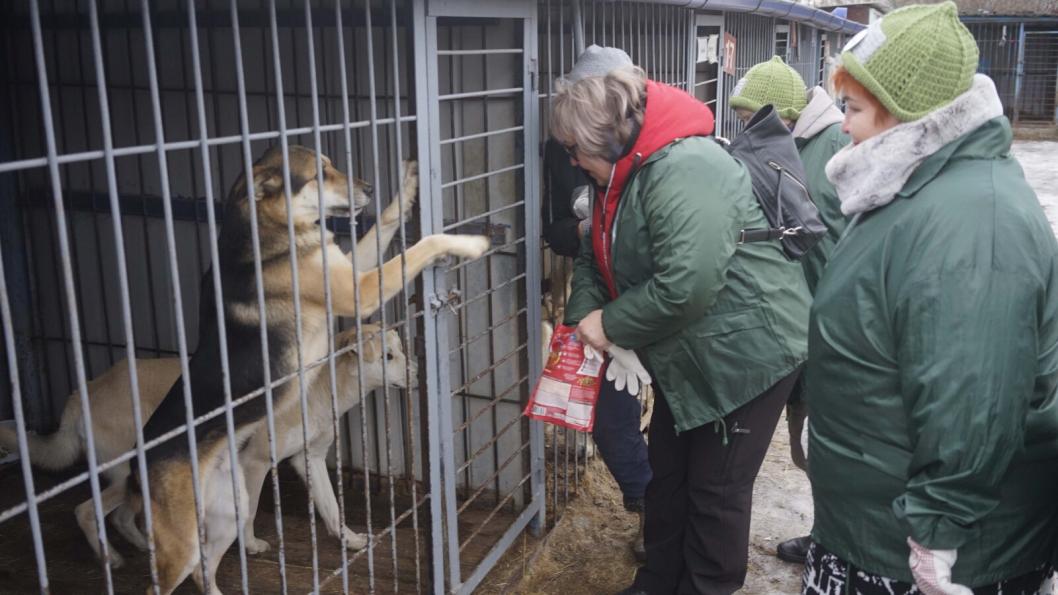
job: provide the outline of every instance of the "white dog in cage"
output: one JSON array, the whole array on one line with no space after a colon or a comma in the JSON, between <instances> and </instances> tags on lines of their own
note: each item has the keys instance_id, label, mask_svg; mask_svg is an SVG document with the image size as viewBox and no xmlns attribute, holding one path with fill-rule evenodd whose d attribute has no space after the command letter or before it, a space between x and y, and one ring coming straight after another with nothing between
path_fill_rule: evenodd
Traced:
<instances>
[{"instance_id":1,"label":"white dog in cage","mask_svg":"<svg viewBox=\"0 0 1058 595\"><path fill-rule=\"evenodd\" d=\"M313 384L307 397L308 407L307 425L308 435L307 450L301 424L302 416L300 407L296 401L275 414L275 447L278 460L289 460L310 491L310 496L330 535L344 539L348 548L359 550L367 545L370 536L354 532L341 524L337 498L328 477L326 457L335 440L328 375L324 372ZM337 392L336 397L337 413L340 417L362 401L357 379L361 382L364 395L387 384L390 388L413 389L417 382L417 364L407 358L399 334L391 328L384 332L376 325L362 325L362 351L355 357L343 357L336 362ZM269 543L256 537L253 526L264 481L270 469L269 438L266 432L257 432L239 455L249 495L249 513L244 522L248 553L259 553L269 550ZM336 348L356 345L355 331L347 331L336 337ZM307 452L308 473L303 450Z\"/></svg>"}]
</instances>

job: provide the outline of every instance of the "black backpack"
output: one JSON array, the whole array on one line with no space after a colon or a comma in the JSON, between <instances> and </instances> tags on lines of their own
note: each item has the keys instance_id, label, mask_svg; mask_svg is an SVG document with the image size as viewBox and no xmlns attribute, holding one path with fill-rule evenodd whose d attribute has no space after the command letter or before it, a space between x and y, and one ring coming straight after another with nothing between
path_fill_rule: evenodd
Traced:
<instances>
[{"instance_id":1,"label":"black backpack","mask_svg":"<svg viewBox=\"0 0 1058 595\"><path fill-rule=\"evenodd\" d=\"M827 232L825 224L821 221L817 207L812 201L805 183L806 175L791 132L776 113L772 105L766 105L754 115L743 131L731 143L718 139L728 152L746 167L751 177L754 194L770 224L769 228L740 230L738 242L742 243L779 240L788 260L798 260L816 244Z\"/></svg>"}]
</instances>

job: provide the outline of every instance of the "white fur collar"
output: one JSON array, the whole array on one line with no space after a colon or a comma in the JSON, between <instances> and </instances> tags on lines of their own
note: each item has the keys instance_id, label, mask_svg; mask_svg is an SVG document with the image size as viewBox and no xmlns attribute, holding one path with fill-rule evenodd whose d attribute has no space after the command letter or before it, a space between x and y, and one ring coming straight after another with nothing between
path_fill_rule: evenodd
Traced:
<instances>
[{"instance_id":1,"label":"white fur collar","mask_svg":"<svg viewBox=\"0 0 1058 595\"><path fill-rule=\"evenodd\" d=\"M842 111L838 109L833 100L822 87L817 86L809 91L809 101L807 105L802 111L793 129L792 133L795 138L809 139L815 136L831 125L842 122L844 117Z\"/></svg>"},{"instance_id":2,"label":"white fur collar","mask_svg":"<svg viewBox=\"0 0 1058 595\"><path fill-rule=\"evenodd\" d=\"M921 163L944 146L979 127L990 120L1003 115L1003 108L992 80L986 76L978 74L974 78L971 88L951 103L919 119L899 125L856 145L850 144L835 154L826 167L827 178L835 185L841 204L841 210L847 216L876 209L889 204Z\"/></svg>"}]
</instances>

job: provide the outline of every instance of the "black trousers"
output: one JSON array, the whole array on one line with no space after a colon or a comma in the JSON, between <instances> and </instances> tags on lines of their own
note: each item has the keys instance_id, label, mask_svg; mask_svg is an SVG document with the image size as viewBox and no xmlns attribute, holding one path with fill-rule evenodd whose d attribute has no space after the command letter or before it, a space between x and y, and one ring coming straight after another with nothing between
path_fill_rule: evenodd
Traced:
<instances>
[{"instance_id":1,"label":"black trousers","mask_svg":"<svg viewBox=\"0 0 1058 595\"><path fill-rule=\"evenodd\" d=\"M636 573L635 586L653 595L670 594L730 594L742 587L746 576L753 486L783 408L800 373L799 368L753 400L726 416L723 424L711 423L677 435L672 414L663 394L655 385L655 405L650 427L648 449L653 475L646 492L645 546L648 561Z\"/></svg>"}]
</instances>

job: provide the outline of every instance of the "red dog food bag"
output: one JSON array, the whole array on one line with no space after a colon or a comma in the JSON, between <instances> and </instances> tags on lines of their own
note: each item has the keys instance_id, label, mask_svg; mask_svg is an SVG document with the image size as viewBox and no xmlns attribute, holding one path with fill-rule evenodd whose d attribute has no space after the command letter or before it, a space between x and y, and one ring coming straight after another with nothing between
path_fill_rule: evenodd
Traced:
<instances>
[{"instance_id":1,"label":"red dog food bag","mask_svg":"<svg viewBox=\"0 0 1058 595\"><path fill-rule=\"evenodd\" d=\"M528 417L580 431L591 432L595 417L595 407L601 384L604 361L597 358L589 359L585 357L583 344L575 337L575 327L561 325L555 331L550 344L550 351L541 376L531 396L524 413Z\"/></svg>"}]
</instances>

